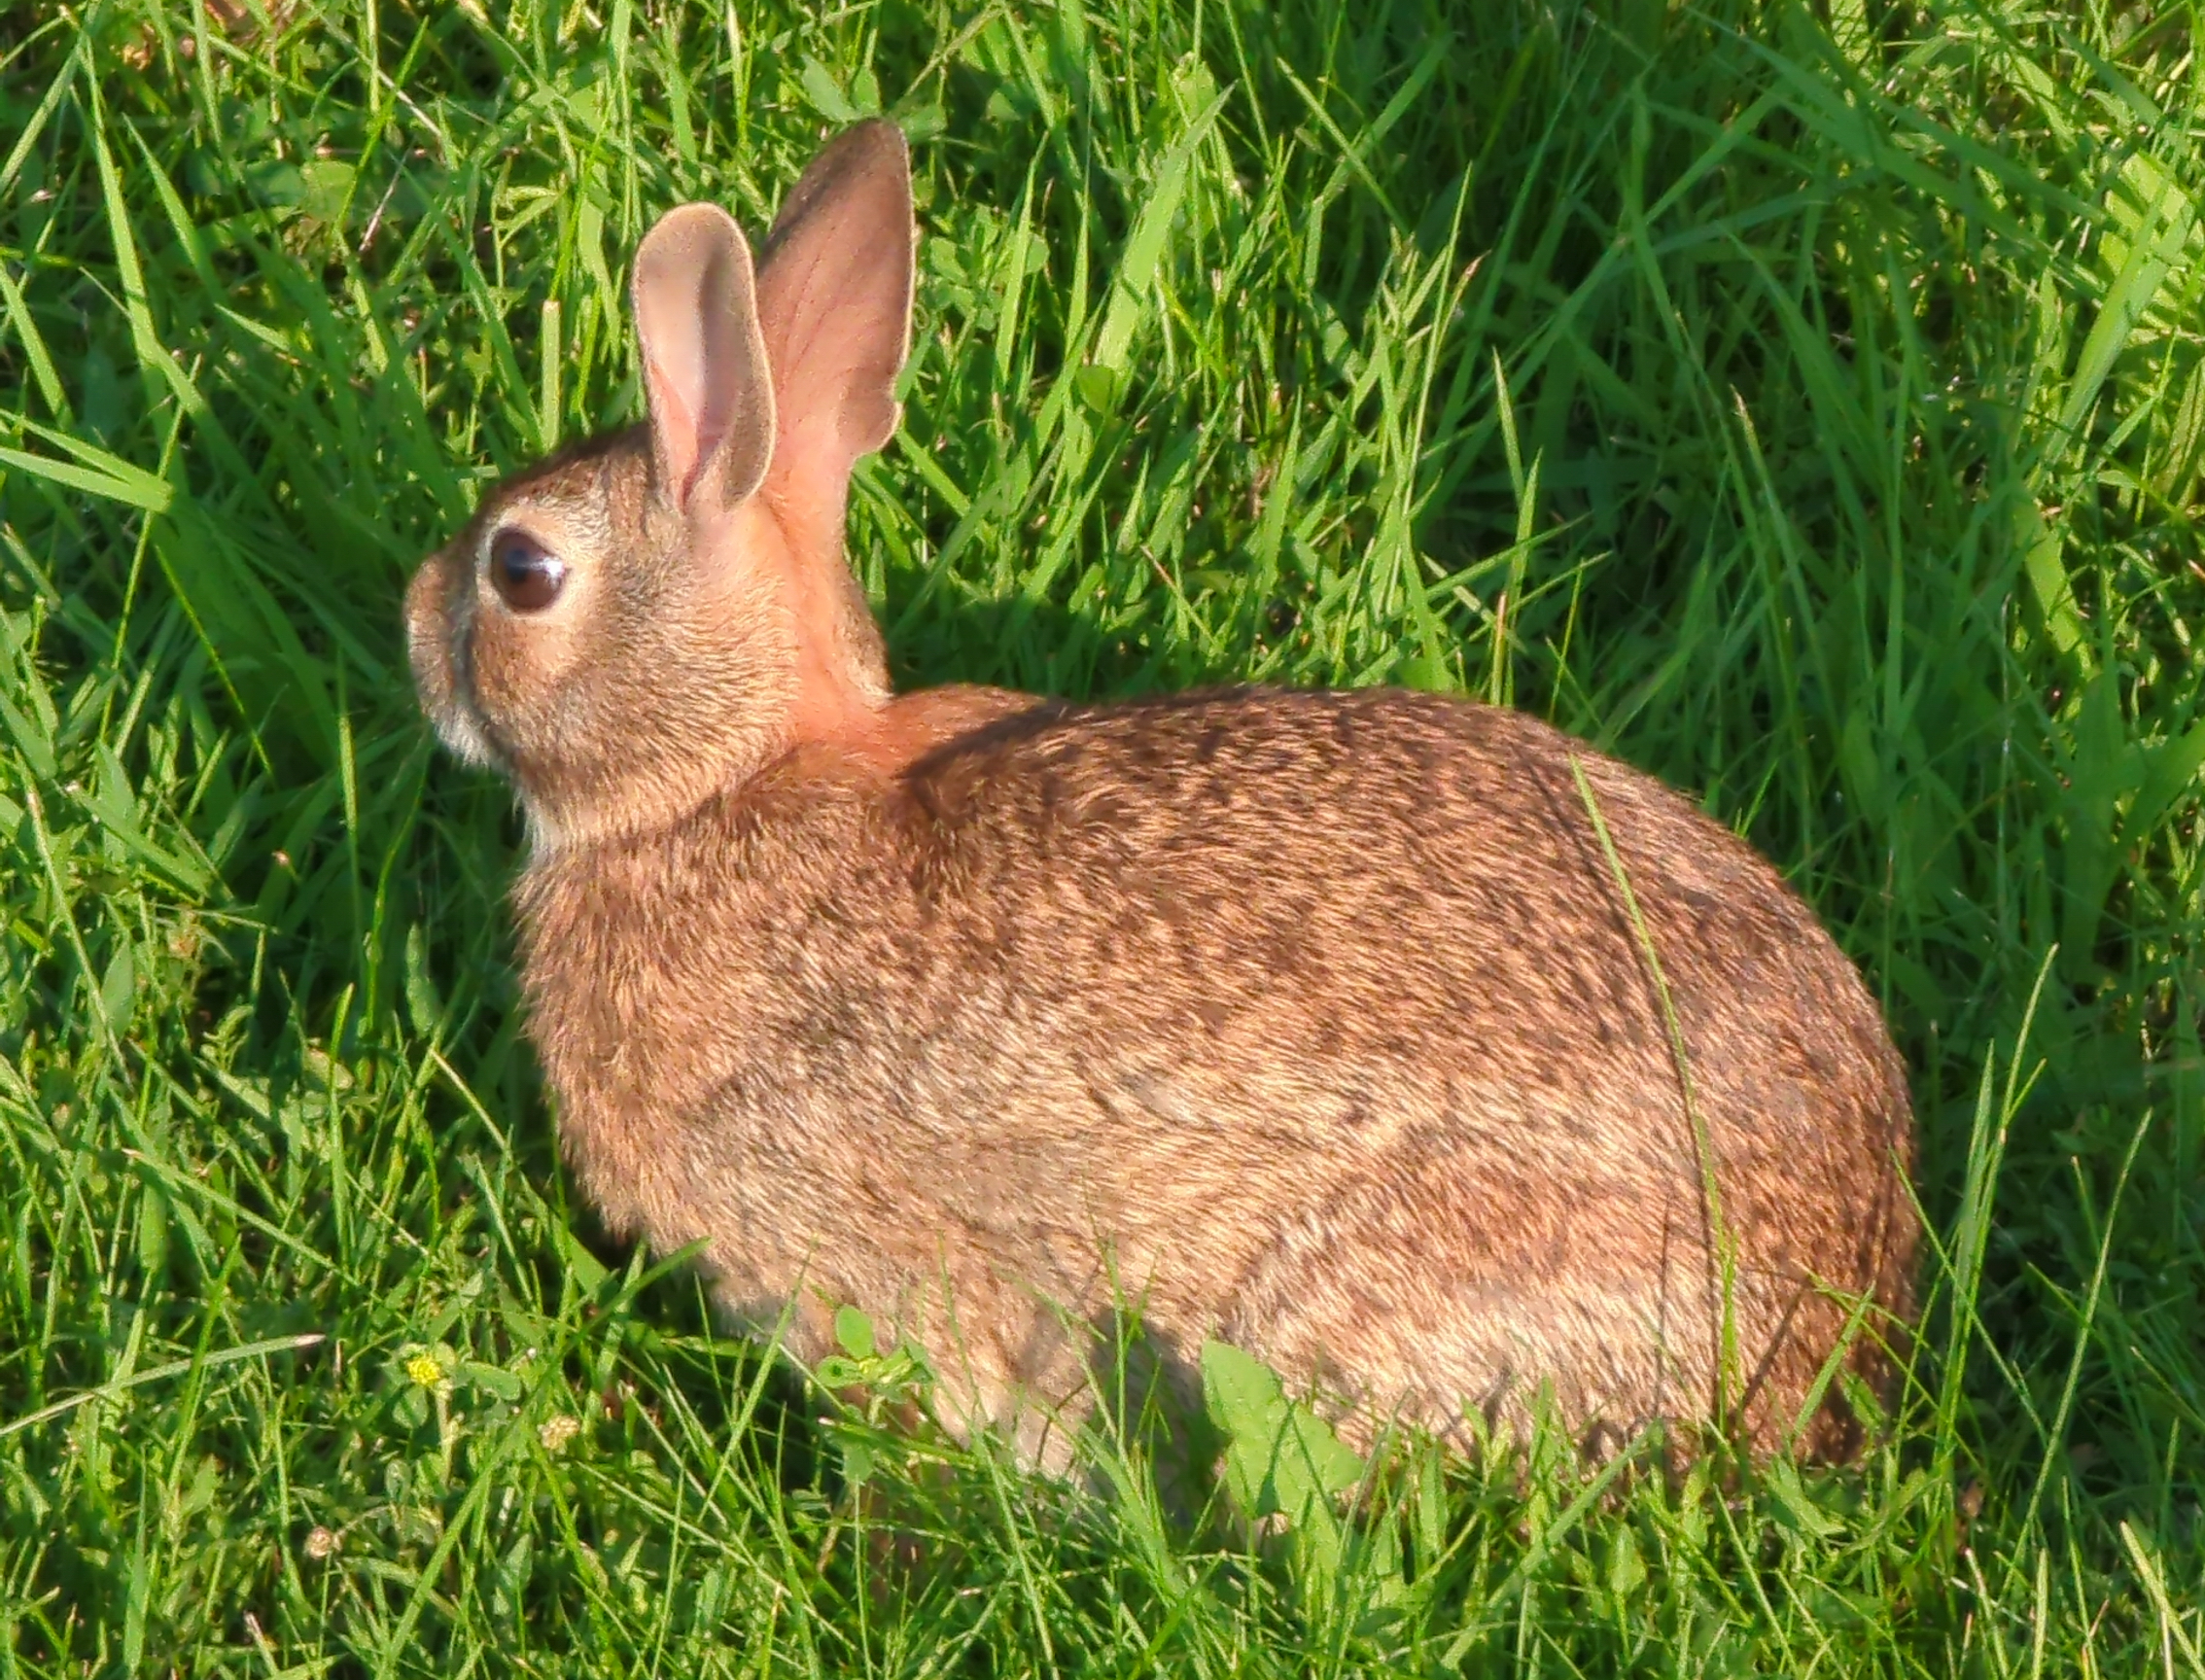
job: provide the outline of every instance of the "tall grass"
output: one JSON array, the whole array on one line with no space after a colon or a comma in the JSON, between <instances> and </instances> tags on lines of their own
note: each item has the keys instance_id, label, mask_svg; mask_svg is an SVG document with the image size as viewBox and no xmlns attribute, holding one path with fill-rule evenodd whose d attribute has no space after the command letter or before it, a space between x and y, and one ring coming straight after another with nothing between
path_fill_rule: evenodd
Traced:
<instances>
[{"instance_id":1,"label":"tall grass","mask_svg":"<svg viewBox=\"0 0 2205 1680\"><path fill-rule=\"evenodd\" d=\"M626 1672L2205 1673L2205 1093L2200 682L2205 156L2193 7L2063 6L1385 0L857 6L118 0L0 15L0 1628L6 1674ZM1596 1479L1545 1439L1518 1470L1399 1458L1336 1556L1169 1519L1120 1457L1078 1491L841 1418L711 1322L682 1271L604 1247L568 1195L518 1021L501 898L519 836L503 792L433 755L412 708L396 623L402 579L489 475L637 408L620 277L640 230L670 202L709 195L757 228L825 131L885 109L914 137L925 248L904 430L859 477L850 544L903 676L1100 695L1224 678L1435 685L1529 707L1704 798L1807 892L1886 1001L1923 1113L1932 1301L1902 1409L1859 1470Z\"/></svg>"}]
</instances>

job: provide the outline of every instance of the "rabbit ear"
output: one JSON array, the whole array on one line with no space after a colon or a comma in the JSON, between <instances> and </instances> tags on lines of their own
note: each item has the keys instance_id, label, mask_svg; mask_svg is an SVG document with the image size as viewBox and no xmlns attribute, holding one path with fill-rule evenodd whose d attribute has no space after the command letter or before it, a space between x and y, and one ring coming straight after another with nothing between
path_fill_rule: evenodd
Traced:
<instances>
[{"instance_id":1,"label":"rabbit ear","mask_svg":"<svg viewBox=\"0 0 2205 1680\"><path fill-rule=\"evenodd\" d=\"M781 428L772 472L775 492L788 511L840 513L850 467L858 456L881 447L894 432L901 411L892 392L908 349L913 279L915 231L907 144L895 124L876 118L842 132L820 153L791 191L764 246L758 276L759 317L774 379Z\"/></svg>"},{"instance_id":2,"label":"rabbit ear","mask_svg":"<svg viewBox=\"0 0 2205 1680\"><path fill-rule=\"evenodd\" d=\"M761 335L751 249L733 219L716 204L690 203L672 210L649 231L637 252L631 291L648 389L653 457L662 493L679 508L688 509L701 496L730 503L749 497L762 481L774 448L775 409L769 361Z\"/></svg>"}]
</instances>

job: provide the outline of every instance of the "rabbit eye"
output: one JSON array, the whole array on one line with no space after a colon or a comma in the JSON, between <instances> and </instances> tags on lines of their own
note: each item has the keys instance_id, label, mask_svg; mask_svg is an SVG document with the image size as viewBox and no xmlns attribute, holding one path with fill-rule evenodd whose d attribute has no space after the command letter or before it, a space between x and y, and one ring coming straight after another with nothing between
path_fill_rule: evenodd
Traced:
<instances>
[{"instance_id":1,"label":"rabbit eye","mask_svg":"<svg viewBox=\"0 0 2205 1680\"><path fill-rule=\"evenodd\" d=\"M538 612L551 606L563 586L567 569L564 563L524 533L510 530L499 534L491 544L489 566L492 583L507 606L518 612Z\"/></svg>"}]
</instances>

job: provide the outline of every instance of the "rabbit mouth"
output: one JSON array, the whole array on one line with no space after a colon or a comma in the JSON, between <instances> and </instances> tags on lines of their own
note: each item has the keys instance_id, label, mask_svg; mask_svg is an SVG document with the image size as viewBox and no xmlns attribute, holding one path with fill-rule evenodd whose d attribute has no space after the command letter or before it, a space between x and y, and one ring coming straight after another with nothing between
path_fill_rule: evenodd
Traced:
<instances>
[{"instance_id":1,"label":"rabbit mouth","mask_svg":"<svg viewBox=\"0 0 2205 1680\"><path fill-rule=\"evenodd\" d=\"M444 704L437 708L433 721L439 737L450 751L472 765L487 768L510 778L514 769L514 754L499 737L499 731L475 704L470 651L472 639L463 632L457 639L452 661L455 681Z\"/></svg>"},{"instance_id":2,"label":"rabbit mouth","mask_svg":"<svg viewBox=\"0 0 2205 1680\"><path fill-rule=\"evenodd\" d=\"M505 773L509 771L509 761L493 742L486 724L463 699L435 710L431 720L438 738L446 748L469 764Z\"/></svg>"}]
</instances>

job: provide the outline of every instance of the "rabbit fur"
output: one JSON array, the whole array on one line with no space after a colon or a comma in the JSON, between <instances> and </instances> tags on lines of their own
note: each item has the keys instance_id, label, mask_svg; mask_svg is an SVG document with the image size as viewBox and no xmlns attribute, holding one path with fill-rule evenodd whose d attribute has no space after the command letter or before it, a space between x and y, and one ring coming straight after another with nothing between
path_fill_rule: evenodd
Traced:
<instances>
[{"instance_id":1,"label":"rabbit fur","mask_svg":"<svg viewBox=\"0 0 2205 1680\"><path fill-rule=\"evenodd\" d=\"M1399 1418L1460 1441L1544 1406L1583 1438L1716 1419L1757 1448L1843 1456L1860 1439L1835 1369L1887 1390L1914 1296L1913 1124L1904 1070L1863 982L1806 907L1747 846L1655 782L1518 713L1422 693L1239 688L1084 706L971 686L892 695L878 630L841 551L851 464L892 435L908 337L914 231L904 142L875 122L837 136L794 187L756 265L733 220L708 204L673 210L638 251L633 288L650 419L508 480L412 580L405 609L424 707L451 747L511 778L533 834L516 895L529 1028L554 1094L564 1155L611 1229L670 1251L695 1242L718 1300L811 1364L831 1349L833 1310L852 1303L929 1354L952 1426L1005 1430L1032 1463L1061 1469L1093 1398L1097 1336L1131 1300L1164 1377L1186 1398L1204 1339L1229 1340L1326 1398L1351 1440ZM547 607L507 600L528 578L553 580Z\"/></svg>"}]
</instances>

